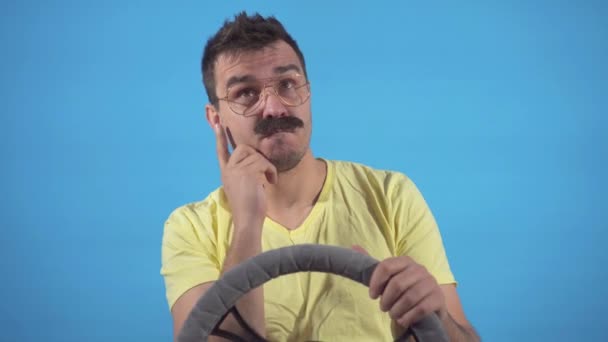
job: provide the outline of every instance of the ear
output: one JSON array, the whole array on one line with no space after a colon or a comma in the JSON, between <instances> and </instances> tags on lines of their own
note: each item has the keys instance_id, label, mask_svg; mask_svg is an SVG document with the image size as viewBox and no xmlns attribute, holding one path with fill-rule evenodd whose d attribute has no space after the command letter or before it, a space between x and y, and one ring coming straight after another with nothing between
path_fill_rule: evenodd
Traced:
<instances>
[{"instance_id":1,"label":"ear","mask_svg":"<svg viewBox=\"0 0 608 342\"><path fill-rule=\"evenodd\" d=\"M212 104L208 103L205 107L206 114L206 118L211 128L214 129L215 124L220 123L221 123L221 120L219 114L216 109Z\"/></svg>"}]
</instances>

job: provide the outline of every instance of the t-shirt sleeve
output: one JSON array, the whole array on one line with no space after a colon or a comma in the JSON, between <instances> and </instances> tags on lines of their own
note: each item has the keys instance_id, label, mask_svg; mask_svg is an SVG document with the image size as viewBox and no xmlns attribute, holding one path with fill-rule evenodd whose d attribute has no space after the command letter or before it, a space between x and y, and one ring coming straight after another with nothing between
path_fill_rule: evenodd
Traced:
<instances>
[{"instance_id":1,"label":"t-shirt sleeve","mask_svg":"<svg viewBox=\"0 0 608 342\"><path fill-rule=\"evenodd\" d=\"M211 215L204 217L191 206L185 206L175 210L169 217L165 223L161 250L162 258L161 274L164 278L166 290L166 295L170 310L179 297L195 286L218 279L220 271L217 255L216 241L212 223Z\"/></svg>"},{"instance_id":2,"label":"t-shirt sleeve","mask_svg":"<svg viewBox=\"0 0 608 342\"><path fill-rule=\"evenodd\" d=\"M393 209L394 223L396 230L396 255L408 255L415 261L425 267L436 279L439 284L457 284L451 271L439 229L433 215L421 193L412 180L402 174L396 173L389 189Z\"/></svg>"}]
</instances>

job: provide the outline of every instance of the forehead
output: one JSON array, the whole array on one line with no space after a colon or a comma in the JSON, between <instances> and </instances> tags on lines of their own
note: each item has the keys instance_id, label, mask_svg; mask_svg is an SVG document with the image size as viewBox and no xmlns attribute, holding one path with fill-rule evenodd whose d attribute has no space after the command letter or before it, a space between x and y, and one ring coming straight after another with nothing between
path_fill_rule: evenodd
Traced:
<instances>
[{"instance_id":1,"label":"forehead","mask_svg":"<svg viewBox=\"0 0 608 342\"><path fill-rule=\"evenodd\" d=\"M236 55L230 54L221 54L217 59L215 63L215 74L217 89L225 88L228 80L232 78L248 76L258 79L270 78L278 75L282 67L294 65L300 69L300 73L303 73L303 69L298 57L294 50L288 44L283 41L278 41L259 50L242 52Z\"/></svg>"}]
</instances>

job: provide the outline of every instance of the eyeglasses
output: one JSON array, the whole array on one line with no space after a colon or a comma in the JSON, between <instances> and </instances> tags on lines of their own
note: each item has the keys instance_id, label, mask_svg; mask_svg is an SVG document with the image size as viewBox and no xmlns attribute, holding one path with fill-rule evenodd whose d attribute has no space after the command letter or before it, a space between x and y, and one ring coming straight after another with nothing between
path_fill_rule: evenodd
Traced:
<instances>
[{"instance_id":1,"label":"eyeglasses","mask_svg":"<svg viewBox=\"0 0 608 342\"><path fill-rule=\"evenodd\" d=\"M250 116L256 113L262 103L261 99L266 99L268 94L276 95L285 106L293 107L298 106L307 101L310 95L310 84L303 75L293 73L270 79L265 79L240 82L228 88L225 97L219 99L227 102L231 110L236 114L246 116ZM266 93L267 87L271 87L271 93Z\"/></svg>"}]
</instances>

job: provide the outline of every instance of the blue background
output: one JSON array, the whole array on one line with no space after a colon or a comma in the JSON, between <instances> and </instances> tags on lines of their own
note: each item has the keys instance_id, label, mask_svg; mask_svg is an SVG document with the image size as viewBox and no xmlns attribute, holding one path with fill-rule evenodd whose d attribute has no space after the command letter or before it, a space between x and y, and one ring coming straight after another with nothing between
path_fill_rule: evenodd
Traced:
<instances>
[{"instance_id":1,"label":"blue background","mask_svg":"<svg viewBox=\"0 0 608 342\"><path fill-rule=\"evenodd\" d=\"M0 7L0 128L2 246L0 250L0 320L2 341L170 341L171 322L159 273L161 236L165 218L176 206L201 199L219 184L213 136L204 119L205 95L198 64L204 43L228 17L242 9L276 15L298 41L306 57L313 94L313 152L321 157L362 162L375 167L402 171L415 180L438 219L467 315L487 342L530 338L536 341L596 341L608 339L605 324L608 275L606 269L608 165L608 4L598 1L437 2L417 1L359 3L266 1L259 5L243 2L81 1L3 1Z\"/></svg>"}]
</instances>

